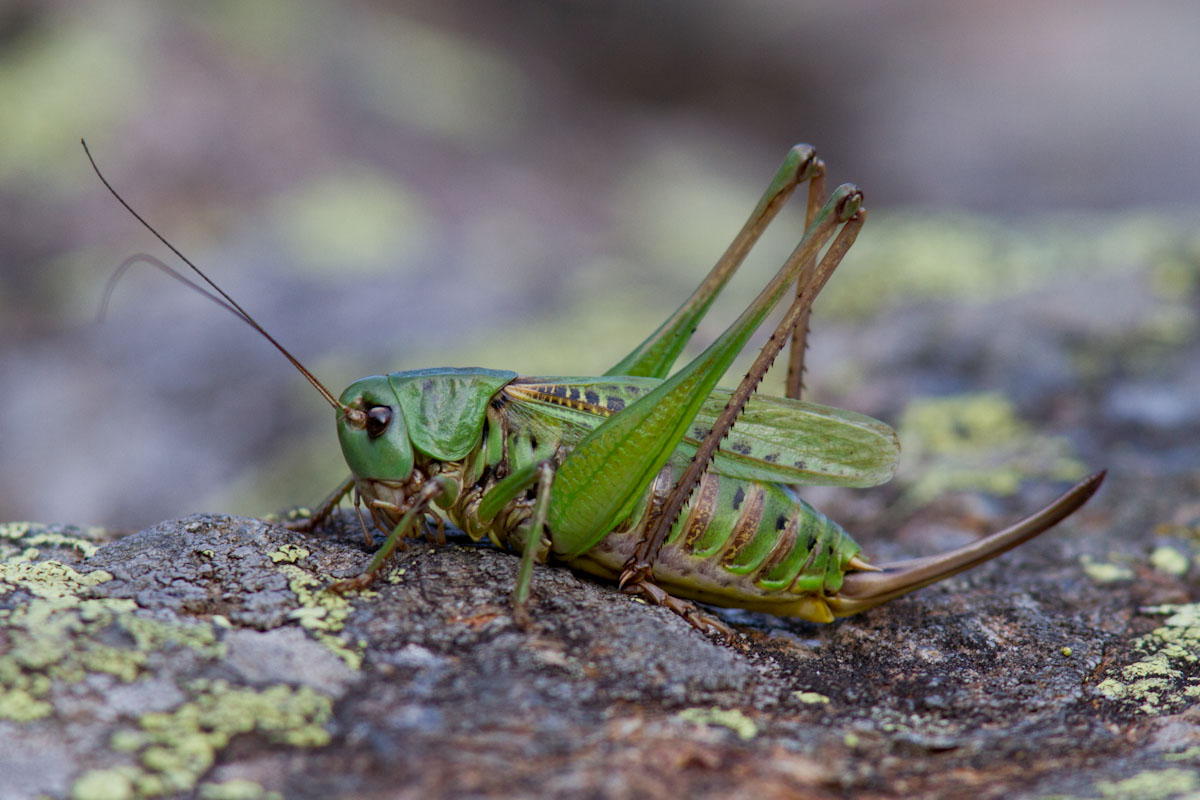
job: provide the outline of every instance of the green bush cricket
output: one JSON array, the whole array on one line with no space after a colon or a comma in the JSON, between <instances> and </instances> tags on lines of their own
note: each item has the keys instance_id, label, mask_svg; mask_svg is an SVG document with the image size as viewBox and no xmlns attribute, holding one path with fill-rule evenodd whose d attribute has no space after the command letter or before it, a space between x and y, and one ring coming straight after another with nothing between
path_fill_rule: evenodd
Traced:
<instances>
[{"instance_id":1,"label":"green bush cricket","mask_svg":"<svg viewBox=\"0 0 1200 800\"><path fill-rule=\"evenodd\" d=\"M163 269L235 314L278 348L335 409L339 442L352 474L311 517L290 526L311 530L351 494L368 543L373 541L361 509L387 538L362 575L333 585L339 591L366 588L406 539L448 519L470 536L522 552L512 603L520 613L528 602L534 565L552 560L616 581L623 590L674 610L701 630L729 631L689 600L825 622L872 607L977 565L1045 531L1078 509L1100 487L1103 471L1084 479L1045 508L1002 531L940 555L875 566L860 558L860 548L840 526L800 499L796 488L803 485L873 486L890 480L900 453L896 435L888 425L863 415L800 400L811 304L853 243L865 219L861 190L847 183L826 196L823 164L807 144L792 148L743 228L696 290L654 333L601 377L524 377L506 370L445 368L400 372L361 378L336 398L231 298L148 224L99 176L121 203L214 290L214 295L150 256L135 257ZM808 183L805 234L776 275L740 316L707 349L672 374L671 369L709 307L792 192ZM786 313L740 384L731 392L716 384L793 284L797 287ZM759 381L790 341L786 398L754 396Z\"/></svg>"}]
</instances>

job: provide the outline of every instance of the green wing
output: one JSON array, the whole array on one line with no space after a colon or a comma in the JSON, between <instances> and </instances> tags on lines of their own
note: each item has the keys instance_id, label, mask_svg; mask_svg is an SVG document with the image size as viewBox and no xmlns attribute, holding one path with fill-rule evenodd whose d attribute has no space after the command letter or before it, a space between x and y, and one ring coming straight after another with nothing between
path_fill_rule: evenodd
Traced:
<instances>
[{"instance_id":1,"label":"green wing","mask_svg":"<svg viewBox=\"0 0 1200 800\"><path fill-rule=\"evenodd\" d=\"M743 479L792 484L868 487L884 483L892 477L899 457L899 443L895 432L885 423L855 412L803 401L761 395L753 396L714 458L713 470L719 474ZM530 418L543 417L546 435L555 427L569 444L661 383L660 379L632 377L604 378L551 377L547 378L519 378L503 390L517 401L512 411ZM676 450L676 458L689 459L725 405L730 391L718 389L710 395L695 418L692 429Z\"/></svg>"},{"instance_id":2,"label":"green wing","mask_svg":"<svg viewBox=\"0 0 1200 800\"><path fill-rule=\"evenodd\" d=\"M888 425L871 417L843 409L785 398L757 395L752 397L713 459L715 472L732 477L789 484L832 485L855 487L873 486L889 481L898 463L900 449L897 435ZM696 418L693 431L682 447L694 450L724 407L730 393L726 390L715 390Z\"/></svg>"}]
</instances>

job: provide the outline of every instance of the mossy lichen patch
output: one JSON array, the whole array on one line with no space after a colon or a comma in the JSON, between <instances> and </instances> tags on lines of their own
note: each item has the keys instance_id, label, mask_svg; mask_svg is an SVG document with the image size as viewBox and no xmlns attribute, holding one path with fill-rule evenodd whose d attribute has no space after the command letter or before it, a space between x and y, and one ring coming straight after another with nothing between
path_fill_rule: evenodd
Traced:
<instances>
[{"instance_id":1,"label":"mossy lichen patch","mask_svg":"<svg viewBox=\"0 0 1200 800\"><path fill-rule=\"evenodd\" d=\"M109 535L103 528L79 528L74 525L43 525L32 522L0 522L0 561L10 564L37 560L46 549L75 554L88 559Z\"/></svg>"},{"instance_id":2,"label":"mossy lichen patch","mask_svg":"<svg viewBox=\"0 0 1200 800\"><path fill-rule=\"evenodd\" d=\"M712 708L690 708L680 711L677 716L684 721L699 725L712 725L725 727L735 732L741 740L752 740L758 733L758 725L741 711L736 709L724 709L717 707Z\"/></svg>"},{"instance_id":3,"label":"mossy lichen patch","mask_svg":"<svg viewBox=\"0 0 1200 800\"><path fill-rule=\"evenodd\" d=\"M95 635L112 624L119 613L132 609L132 601L86 598L90 589L113 578L103 570L84 574L56 561L33 562L25 559L38 557L37 549L25 548L14 554L8 541L4 561L0 566L0 595L10 601L0 608L0 620L8 646L0 657L0 719L25 722L48 716L53 710L46 698L54 680L79 681L89 670L103 671L131 681L137 672L137 653L101 642Z\"/></svg>"},{"instance_id":4,"label":"mossy lichen patch","mask_svg":"<svg viewBox=\"0 0 1200 800\"><path fill-rule=\"evenodd\" d=\"M310 551L302 546L288 543L282 545L277 549L268 554L271 560L275 563L285 563L294 564L310 555Z\"/></svg>"},{"instance_id":5,"label":"mossy lichen patch","mask_svg":"<svg viewBox=\"0 0 1200 800\"><path fill-rule=\"evenodd\" d=\"M1063 439L1037 433L1019 417L1009 399L995 393L980 393L916 399L902 413L898 433L906 451L897 476L908 485L908 497L916 504L923 504L948 491L982 491L1000 495L1014 494L1025 479L1076 480L1086 472L1084 466L1070 455L1068 443Z\"/></svg>"},{"instance_id":6,"label":"mossy lichen patch","mask_svg":"<svg viewBox=\"0 0 1200 800\"><path fill-rule=\"evenodd\" d=\"M1108 562L1097 561L1091 556L1086 554L1080 557L1080 564L1085 574L1093 581L1098 584L1105 584L1132 580L1135 574L1129 567Z\"/></svg>"},{"instance_id":7,"label":"mossy lichen patch","mask_svg":"<svg viewBox=\"0 0 1200 800\"><path fill-rule=\"evenodd\" d=\"M107 535L105 529L96 527L82 528L71 526L46 526L28 522L15 522L11 523L0 523L0 556L6 560L14 558L13 551L20 550L22 556L28 560L38 555L28 556L29 549L52 548L73 550L85 558L94 554L98 547L98 542Z\"/></svg>"},{"instance_id":8,"label":"mossy lichen patch","mask_svg":"<svg viewBox=\"0 0 1200 800\"><path fill-rule=\"evenodd\" d=\"M275 685L262 690L236 686L221 680L194 680L186 687L193 699L168 712L150 712L139 717L137 730L125 729L114 732L109 743L114 751L134 754L138 763L120 770L102 769L87 772L76 781L74 795L96 797L101 789L111 788L123 779L129 782L132 797L154 797L190 791L213 765L219 752L237 735L257 733L270 742L296 747L318 747L329 743L330 736L324 725L332 716L332 699L310 688ZM201 796L226 797L265 797L262 787L243 780L235 784L213 784ZM235 794L234 790L243 792L257 786L257 794Z\"/></svg>"},{"instance_id":9,"label":"mossy lichen patch","mask_svg":"<svg viewBox=\"0 0 1200 800\"><path fill-rule=\"evenodd\" d=\"M823 313L863 318L907 299L929 299L961 303L993 301L1076 275L1079 280L1096 280L1098 276L1119 274L1135 268L1147 271L1153 288L1167 305L1185 296L1197 282L1194 250L1187 233L1159 216L1127 214L1108 219L1069 214L1043 219L1039 225L1014 226L976 215L895 211L872 212L871 235L860 237L846 259L847 266L820 296Z\"/></svg>"},{"instance_id":10,"label":"mossy lichen patch","mask_svg":"<svg viewBox=\"0 0 1200 800\"><path fill-rule=\"evenodd\" d=\"M134 800L137 795L128 769L116 768L114 769L98 769L90 771L75 781L71 793L72 800Z\"/></svg>"},{"instance_id":11,"label":"mossy lichen patch","mask_svg":"<svg viewBox=\"0 0 1200 800\"><path fill-rule=\"evenodd\" d=\"M797 691L792 694L799 702L812 705L823 704L830 704L830 698L826 695L811 691Z\"/></svg>"},{"instance_id":12,"label":"mossy lichen patch","mask_svg":"<svg viewBox=\"0 0 1200 800\"><path fill-rule=\"evenodd\" d=\"M74 800L135 799L190 793L213 798L269 798L280 796L253 782L239 779L202 784L222 749L236 736L249 733L270 744L294 747L318 747L327 744L334 697L318 688L264 677L250 686L195 676L227 659L230 619L217 613L206 619L189 619L168 608L143 606L129 596L129 574L117 581L111 572L80 565L98 552L90 539L32 525L0 525L0 719L12 723L28 723L68 713L78 726L102 725L107 732L107 748L92 753L67 785ZM324 611L314 616L316 631L333 639L349 611L348 601L321 604L305 580L290 576L308 595L309 604ZM308 556L306 549L284 545L280 550L286 568L303 573L294 563ZM51 548L81 563L67 563L47 557ZM196 556L211 561L219 554L213 549L199 549Z\"/></svg>"},{"instance_id":13,"label":"mossy lichen patch","mask_svg":"<svg viewBox=\"0 0 1200 800\"><path fill-rule=\"evenodd\" d=\"M1160 770L1148 770L1125 779L1116 781L1098 781L1094 787L1100 798L1119 800L1126 798L1139 798L1139 800L1168 800L1168 798L1188 798L1192 800L1198 796L1197 791L1200 787L1200 777L1193 771L1176 768L1169 768Z\"/></svg>"},{"instance_id":14,"label":"mossy lichen patch","mask_svg":"<svg viewBox=\"0 0 1200 800\"><path fill-rule=\"evenodd\" d=\"M353 609L349 600L342 594L328 590L327 586L333 582L331 577L311 574L299 564L311 554L309 549L295 543L284 543L267 555L287 578L289 587L301 605L288 615L288 619L297 622L353 669L360 669L362 658L362 642L351 646L339 634ZM362 592L360 596L376 596L375 592Z\"/></svg>"},{"instance_id":15,"label":"mossy lichen patch","mask_svg":"<svg viewBox=\"0 0 1200 800\"><path fill-rule=\"evenodd\" d=\"M1196 668L1200 660L1200 604L1163 605L1147 611L1169 615L1162 626L1139 638L1133 644L1134 651L1142 655L1137 661L1109 672L1106 678L1097 685L1097 691L1109 700L1129 705L1142 714L1157 715L1174 711L1195 703L1200 694L1200 669Z\"/></svg>"},{"instance_id":16,"label":"mossy lichen patch","mask_svg":"<svg viewBox=\"0 0 1200 800\"><path fill-rule=\"evenodd\" d=\"M1168 762L1179 761L1191 761L1193 760L1200 761L1200 746L1193 746L1183 751L1175 753L1170 753L1163 756L1163 760Z\"/></svg>"},{"instance_id":17,"label":"mossy lichen patch","mask_svg":"<svg viewBox=\"0 0 1200 800\"><path fill-rule=\"evenodd\" d=\"M299 600L300 607L291 612L288 618L297 622L339 657L352 669L357 670L361 667L363 643L348 644L339 634L354 607L346 597L327 588L329 581L323 581L293 563L282 563L280 568L288 578L289 586ZM374 592L363 592L360 596L375 596Z\"/></svg>"},{"instance_id":18,"label":"mossy lichen patch","mask_svg":"<svg viewBox=\"0 0 1200 800\"><path fill-rule=\"evenodd\" d=\"M170 623L133 613L137 607L133 600L91 596L94 588L112 580L112 575L102 570L83 573L56 561L0 563L0 595L20 595L11 607L0 608L0 620L9 645L0 659L0 718L24 722L50 715L53 706L46 700L55 681L75 684L91 673L109 674L127 684L143 674L151 653L174 647L190 647L206 658L218 658L224 652L211 626L201 623Z\"/></svg>"},{"instance_id":19,"label":"mossy lichen patch","mask_svg":"<svg viewBox=\"0 0 1200 800\"><path fill-rule=\"evenodd\" d=\"M1179 577L1183 576L1188 572L1190 565L1188 557L1175 548L1164 545L1155 548L1149 559L1152 566L1158 571Z\"/></svg>"}]
</instances>

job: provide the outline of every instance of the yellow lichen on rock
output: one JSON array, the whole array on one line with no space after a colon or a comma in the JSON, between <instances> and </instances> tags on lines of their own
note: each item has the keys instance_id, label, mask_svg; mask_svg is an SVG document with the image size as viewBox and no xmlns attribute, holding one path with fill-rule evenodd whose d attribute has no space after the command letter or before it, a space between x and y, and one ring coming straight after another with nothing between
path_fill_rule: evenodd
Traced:
<instances>
[{"instance_id":1,"label":"yellow lichen on rock","mask_svg":"<svg viewBox=\"0 0 1200 800\"><path fill-rule=\"evenodd\" d=\"M1173 547L1163 545L1156 548L1151 554L1149 559L1152 566L1157 570L1164 573L1180 577L1186 574L1191 566L1188 557Z\"/></svg>"},{"instance_id":2,"label":"yellow lichen on rock","mask_svg":"<svg viewBox=\"0 0 1200 800\"><path fill-rule=\"evenodd\" d=\"M1038 434L1018 416L1012 402L998 393L978 393L938 397L918 398L909 404L902 414L898 430L905 452L897 477L907 485L910 501L920 505L948 491L964 490L1006 495L1015 493L1024 479L1076 480L1086 472L1082 464L1071 456L1065 439Z\"/></svg>"},{"instance_id":3,"label":"yellow lichen on rock","mask_svg":"<svg viewBox=\"0 0 1200 800\"><path fill-rule=\"evenodd\" d=\"M1170 768L1159 770L1148 770L1120 781L1099 781L1094 785L1101 798L1120 800L1124 798L1137 798L1141 800L1166 800L1170 798L1196 798L1195 792L1200 786L1200 779L1195 772L1177 768Z\"/></svg>"},{"instance_id":4,"label":"yellow lichen on rock","mask_svg":"<svg viewBox=\"0 0 1200 800\"><path fill-rule=\"evenodd\" d=\"M1134 649L1144 654L1138 661L1112 671L1095 688L1108 700L1136 703L1138 712L1150 715L1167 713L1194 702L1200 695L1200 678L1187 676L1183 668L1200 662L1200 604L1158 606L1147 611L1170 615L1162 626L1134 641Z\"/></svg>"},{"instance_id":5,"label":"yellow lichen on rock","mask_svg":"<svg viewBox=\"0 0 1200 800\"><path fill-rule=\"evenodd\" d=\"M86 773L75 781L71 793L72 800L131 800L137 796L133 782L123 769L97 769Z\"/></svg>"},{"instance_id":6,"label":"yellow lichen on rock","mask_svg":"<svg viewBox=\"0 0 1200 800\"><path fill-rule=\"evenodd\" d=\"M283 544L276 550L268 554L272 561L276 563L294 563L307 557L310 555L310 551L302 546L293 544Z\"/></svg>"},{"instance_id":7,"label":"yellow lichen on rock","mask_svg":"<svg viewBox=\"0 0 1200 800\"><path fill-rule=\"evenodd\" d=\"M23 548L18 554L6 553L6 561L0 564L0 595L23 590L31 599L15 608L0 610L0 620L9 646L0 657L0 718L24 722L48 716L54 708L45 700L54 680L78 682L89 672L105 672L127 682L135 679L145 654L103 643L93 635L113 625L120 617L135 607L131 600L86 597L93 588L113 579L109 573L100 570L84 573L57 561L27 561L31 548ZM11 534L12 526L5 526Z\"/></svg>"},{"instance_id":8,"label":"yellow lichen on rock","mask_svg":"<svg viewBox=\"0 0 1200 800\"><path fill-rule=\"evenodd\" d=\"M1099 562L1089 555L1086 554L1080 557L1080 563L1086 575L1093 581L1099 584L1104 584L1133 579L1134 573L1129 567L1106 562Z\"/></svg>"},{"instance_id":9,"label":"yellow lichen on rock","mask_svg":"<svg viewBox=\"0 0 1200 800\"><path fill-rule=\"evenodd\" d=\"M45 700L55 681L75 683L94 673L109 674L128 684L143 674L151 652L174 646L188 647L209 658L219 658L224 651L211 626L204 623L166 622L138 613L134 600L96 596L94 589L113 580L113 576L104 570L81 571L55 560L34 561L41 552L25 545L35 541L84 552L87 542L29 525L3 526L4 560L0 565L0 595L19 591L30 595L28 601L0 612L8 647L0 657L0 719L25 722L51 715L53 707ZM123 647L120 638L99 636L100 632L116 630L132 643Z\"/></svg>"},{"instance_id":10,"label":"yellow lichen on rock","mask_svg":"<svg viewBox=\"0 0 1200 800\"><path fill-rule=\"evenodd\" d=\"M214 765L217 755L239 734L259 733L272 742L295 747L318 747L329 743L330 736L324 725L332 716L332 698L311 688L279 684L260 689L233 685L221 680L195 680L185 687L194 698L170 711L143 713L137 730L121 729L111 736L110 749L136 755L138 765L125 768L118 774L129 782L132 797L152 797L192 791L202 776ZM99 790L116 784L114 769L100 769L85 774L76 781L76 796L96 797ZM245 781L213 785L200 793L206 797L266 797L262 787ZM257 794L240 793L257 786Z\"/></svg>"},{"instance_id":11,"label":"yellow lichen on rock","mask_svg":"<svg viewBox=\"0 0 1200 800\"><path fill-rule=\"evenodd\" d=\"M224 639L229 620L193 620L141 609L133 599L107 597L103 592L114 576L104 570L89 571L43 557L34 541L84 553L70 538L32 526L0 526L0 595L15 601L0 610L0 626L6 647L0 658L0 719L25 723L55 715L61 688L99 674L111 676L121 683L148 686L171 673L162 670L176 660L170 654L187 651L183 664L219 663L228 653ZM217 680L191 680L177 685L187 699L166 709L142 714L135 729L119 723L109 736L110 761L75 778L70 790L73 800L134 799L198 792L205 798L277 798L255 783L237 780L200 786L200 780L215 764L217 755L236 735L255 732L270 742L293 747L319 747L330 741L324 725L332 716L332 697L311 687L280 683L250 687ZM292 576L324 618L314 633L332 638L349 612L348 600L317 602L307 581ZM285 553L297 561L308 554L298 547Z\"/></svg>"},{"instance_id":12,"label":"yellow lichen on rock","mask_svg":"<svg viewBox=\"0 0 1200 800\"><path fill-rule=\"evenodd\" d=\"M288 578L290 587L299 600L300 607L290 612L289 617L311 632L314 637L345 662L351 669L358 670L362 662L362 648L347 644L338 634L354 609L349 600L342 594L328 590L327 585L330 581L324 581L292 563L283 563L280 568ZM359 596L374 596L375 592L363 592Z\"/></svg>"},{"instance_id":13,"label":"yellow lichen on rock","mask_svg":"<svg viewBox=\"0 0 1200 800\"><path fill-rule=\"evenodd\" d=\"M728 728L736 733L740 739L747 740L754 738L758 732L758 728L755 722L738 709L724 709L717 707L711 708L690 708L680 711L677 716L684 721L699 725L715 725Z\"/></svg>"},{"instance_id":14,"label":"yellow lichen on rock","mask_svg":"<svg viewBox=\"0 0 1200 800\"><path fill-rule=\"evenodd\" d=\"M795 691L792 695L802 703L809 704L829 704L831 699L827 696L816 692L808 691Z\"/></svg>"}]
</instances>

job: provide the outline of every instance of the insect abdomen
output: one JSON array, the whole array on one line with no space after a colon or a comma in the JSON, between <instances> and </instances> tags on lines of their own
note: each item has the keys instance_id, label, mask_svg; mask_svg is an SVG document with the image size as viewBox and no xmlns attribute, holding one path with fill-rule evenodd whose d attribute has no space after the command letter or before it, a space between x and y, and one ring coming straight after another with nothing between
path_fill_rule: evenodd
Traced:
<instances>
[{"instance_id":1,"label":"insect abdomen","mask_svg":"<svg viewBox=\"0 0 1200 800\"><path fill-rule=\"evenodd\" d=\"M709 473L705 476L677 520L654 565L654 580L671 593L711 603L796 615L812 619L825 619L828 614L821 597L840 588L847 561L861 549L841 527L800 499L790 487L777 484L738 480ZM675 483L672 469L660 473L647 500L634 513L635 523L611 534L574 564L583 569L610 577L618 572L657 510L656 506Z\"/></svg>"},{"instance_id":2,"label":"insect abdomen","mask_svg":"<svg viewBox=\"0 0 1200 800\"><path fill-rule=\"evenodd\" d=\"M724 571L764 592L787 592L792 594L838 590L845 564L859 549L841 527L800 499L792 489L778 484L740 481L709 474L702 481L668 538L664 548L674 548L686 559L716 563Z\"/></svg>"}]
</instances>

